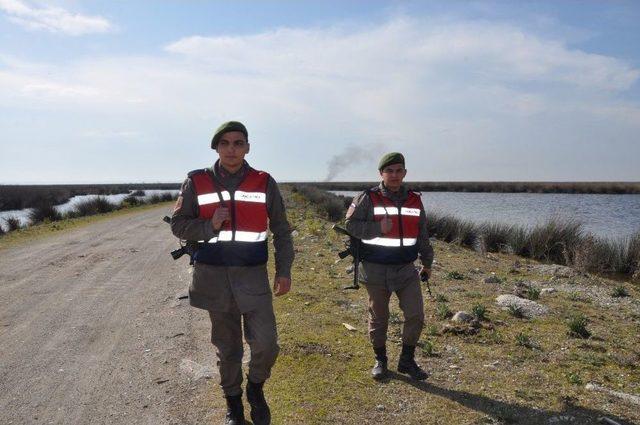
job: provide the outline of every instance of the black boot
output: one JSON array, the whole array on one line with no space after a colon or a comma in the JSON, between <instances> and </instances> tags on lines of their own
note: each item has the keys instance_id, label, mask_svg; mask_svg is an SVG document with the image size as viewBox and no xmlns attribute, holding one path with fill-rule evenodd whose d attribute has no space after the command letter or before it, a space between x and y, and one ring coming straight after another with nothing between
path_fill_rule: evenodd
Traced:
<instances>
[{"instance_id":1,"label":"black boot","mask_svg":"<svg viewBox=\"0 0 640 425\"><path fill-rule=\"evenodd\" d=\"M376 360L375 364L371 371L372 377L377 380L383 380L387 375L388 371L387 367L387 363L386 346L374 348Z\"/></svg>"},{"instance_id":2,"label":"black boot","mask_svg":"<svg viewBox=\"0 0 640 425\"><path fill-rule=\"evenodd\" d=\"M407 374L416 380L425 380L427 377L427 373L423 370L420 367L415 361L414 356L415 350L415 346L405 345L403 344L402 352L398 364L398 372Z\"/></svg>"},{"instance_id":3,"label":"black boot","mask_svg":"<svg viewBox=\"0 0 640 425\"><path fill-rule=\"evenodd\" d=\"M247 399L251 407L251 418L254 424L255 425L267 425L271 424L271 419L270 410L264 396L263 388L264 382L260 383L254 383L248 380L246 391Z\"/></svg>"},{"instance_id":4,"label":"black boot","mask_svg":"<svg viewBox=\"0 0 640 425\"><path fill-rule=\"evenodd\" d=\"M245 425L244 410L242 400L242 394L234 396L225 396L227 404L227 411L224 424L227 425Z\"/></svg>"}]
</instances>

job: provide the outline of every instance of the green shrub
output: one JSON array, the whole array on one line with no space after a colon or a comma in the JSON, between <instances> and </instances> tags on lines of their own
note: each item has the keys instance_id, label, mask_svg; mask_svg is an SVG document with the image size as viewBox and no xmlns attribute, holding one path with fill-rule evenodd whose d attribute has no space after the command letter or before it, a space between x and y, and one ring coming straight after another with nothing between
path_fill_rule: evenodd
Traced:
<instances>
[{"instance_id":1,"label":"green shrub","mask_svg":"<svg viewBox=\"0 0 640 425\"><path fill-rule=\"evenodd\" d=\"M443 294L436 294L435 298L436 302L443 303L449 302L448 301L447 297Z\"/></svg>"},{"instance_id":2,"label":"green shrub","mask_svg":"<svg viewBox=\"0 0 640 425\"><path fill-rule=\"evenodd\" d=\"M530 286L526 289L525 294L527 299L532 300L538 300L540 295L541 291L539 288Z\"/></svg>"},{"instance_id":3,"label":"green shrub","mask_svg":"<svg viewBox=\"0 0 640 425\"><path fill-rule=\"evenodd\" d=\"M575 373L571 372L567 374L567 379L569 383L576 385L582 385L583 382L582 381L580 377L577 373Z\"/></svg>"},{"instance_id":4,"label":"green shrub","mask_svg":"<svg viewBox=\"0 0 640 425\"><path fill-rule=\"evenodd\" d=\"M518 318L522 318L525 316L521 307L515 304L509 304L508 309L509 313L514 317Z\"/></svg>"},{"instance_id":5,"label":"green shrub","mask_svg":"<svg viewBox=\"0 0 640 425\"><path fill-rule=\"evenodd\" d=\"M479 304L475 304L472 308L472 314L479 320L486 320L486 313L487 311L485 306L481 304L477 303Z\"/></svg>"},{"instance_id":6,"label":"green shrub","mask_svg":"<svg viewBox=\"0 0 640 425\"><path fill-rule=\"evenodd\" d=\"M438 330L436 325L432 324L431 324L427 326L426 331L427 335L432 336L434 336L438 334Z\"/></svg>"},{"instance_id":7,"label":"green shrub","mask_svg":"<svg viewBox=\"0 0 640 425\"><path fill-rule=\"evenodd\" d=\"M38 223L46 221L58 221L63 218L61 214L57 211L52 203L46 201L42 201L29 212L29 218L32 223Z\"/></svg>"},{"instance_id":8,"label":"green shrub","mask_svg":"<svg viewBox=\"0 0 640 425\"><path fill-rule=\"evenodd\" d=\"M435 345L431 342L432 341L426 340L420 343L419 343L419 344L422 354L428 357L431 357L435 355L434 346Z\"/></svg>"},{"instance_id":9,"label":"green shrub","mask_svg":"<svg viewBox=\"0 0 640 425\"><path fill-rule=\"evenodd\" d=\"M588 320L585 316L580 313L577 313L570 317L569 322L568 320L569 335L573 337L582 338L586 339L590 337L591 335L587 328Z\"/></svg>"},{"instance_id":10,"label":"green shrub","mask_svg":"<svg viewBox=\"0 0 640 425\"><path fill-rule=\"evenodd\" d=\"M455 280L462 280L466 277L463 274L457 271L452 271L448 273L447 274L447 278Z\"/></svg>"},{"instance_id":11,"label":"green shrub","mask_svg":"<svg viewBox=\"0 0 640 425\"><path fill-rule=\"evenodd\" d=\"M508 247L509 237L513 227L502 223L494 223L486 223L481 225L480 230L482 237L484 250L488 252L503 252L508 251Z\"/></svg>"},{"instance_id":12,"label":"green shrub","mask_svg":"<svg viewBox=\"0 0 640 425\"><path fill-rule=\"evenodd\" d=\"M613 297L627 297L630 295L629 294L625 286L621 285L619 285L614 288L611 295Z\"/></svg>"},{"instance_id":13,"label":"green shrub","mask_svg":"<svg viewBox=\"0 0 640 425\"><path fill-rule=\"evenodd\" d=\"M329 220L336 222L344 218L346 213L346 210L351 203L351 201L348 197L336 195L326 191L310 185L300 184L292 185L292 191L301 195L315 206L321 212L326 215Z\"/></svg>"},{"instance_id":14,"label":"green shrub","mask_svg":"<svg viewBox=\"0 0 640 425\"><path fill-rule=\"evenodd\" d=\"M17 230L22 227L20 221L17 217L13 216L12 216L5 218L5 223L7 226L6 232L13 231Z\"/></svg>"},{"instance_id":15,"label":"green shrub","mask_svg":"<svg viewBox=\"0 0 640 425\"><path fill-rule=\"evenodd\" d=\"M436 315L439 319L444 320L449 318L453 315L447 304L443 303L438 303L436 310Z\"/></svg>"},{"instance_id":16,"label":"green shrub","mask_svg":"<svg viewBox=\"0 0 640 425\"><path fill-rule=\"evenodd\" d=\"M105 197L99 196L93 199L89 199L79 203L74 207L75 212L74 216L78 217L94 215L113 211L118 208L109 202Z\"/></svg>"},{"instance_id":17,"label":"green shrub","mask_svg":"<svg viewBox=\"0 0 640 425\"><path fill-rule=\"evenodd\" d=\"M122 201L122 206L124 207L128 207L137 206L144 203L144 201L137 197L132 195L127 197Z\"/></svg>"},{"instance_id":18,"label":"green shrub","mask_svg":"<svg viewBox=\"0 0 640 425\"><path fill-rule=\"evenodd\" d=\"M528 348L532 348L532 342L529 336L522 332L521 332L516 335L516 345Z\"/></svg>"}]
</instances>

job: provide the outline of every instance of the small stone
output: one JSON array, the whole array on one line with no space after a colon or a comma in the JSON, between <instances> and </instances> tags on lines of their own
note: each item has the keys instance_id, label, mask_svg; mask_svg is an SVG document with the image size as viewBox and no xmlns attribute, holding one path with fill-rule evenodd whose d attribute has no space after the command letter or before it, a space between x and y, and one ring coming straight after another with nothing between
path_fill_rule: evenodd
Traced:
<instances>
[{"instance_id":1,"label":"small stone","mask_svg":"<svg viewBox=\"0 0 640 425\"><path fill-rule=\"evenodd\" d=\"M511 294L506 294L496 297L496 303L507 310L511 306L518 307L524 317L529 318L546 315L549 310L547 307L530 300L524 299Z\"/></svg>"},{"instance_id":2,"label":"small stone","mask_svg":"<svg viewBox=\"0 0 640 425\"><path fill-rule=\"evenodd\" d=\"M472 321L474 317L468 313L464 311L457 311L459 312L455 313L451 320L454 322L467 323Z\"/></svg>"},{"instance_id":3,"label":"small stone","mask_svg":"<svg viewBox=\"0 0 640 425\"><path fill-rule=\"evenodd\" d=\"M541 289L541 294L548 294L553 293L557 291L555 288L551 287L546 287Z\"/></svg>"},{"instance_id":4,"label":"small stone","mask_svg":"<svg viewBox=\"0 0 640 425\"><path fill-rule=\"evenodd\" d=\"M355 327L347 323L342 323L342 324L347 330L352 331L352 332L358 330Z\"/></svg>"},{"instance_id":5,"label":"small stone","mask_svg":"<svg viewBox=\"0 0 640 425\"><path fill-rule=\"evenodd\" d=\"M291 233L291 234L293 237L297 237L299 234L300 233L296 230L293 230Z\"/></svg>"},{"instance_id":6,"label":"small stone","mask_svg":"<svg viewBox=\"0 0 640 425\"><path fill-rule=\"evenodd\" d=\"M385 406L381 404L380 404L376 406L376 410L379 411L383 411L385 410Z\"/></svg>"}]
</instances>

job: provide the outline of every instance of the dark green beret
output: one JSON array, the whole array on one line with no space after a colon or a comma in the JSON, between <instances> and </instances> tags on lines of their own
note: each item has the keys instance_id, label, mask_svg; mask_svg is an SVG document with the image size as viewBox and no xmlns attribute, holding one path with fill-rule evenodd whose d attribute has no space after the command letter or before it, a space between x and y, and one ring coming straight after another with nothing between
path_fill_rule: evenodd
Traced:
<instances>
[{"instance_id":1,"label":"dark green beret","mask_svg":"<svg viewBox=\"0 0 640 425\"><path fill-rule=\"evenodd\" d=\"M241 123L237 121L229 121L224 123L220 126L218 128L215 132L212 139L211 144L211 149L216 149L219 140L223 134L229 132L233 131L237 131L242 132L248 139L248 133L246 127Z\"/></svg>"},{"instance_id":2,"label":"dark green beret","mask_svg":"<svg viewBox=\"0 0 640 425\"><path fill-rule=\"evenodd\" d=\"M401 164L405 167L405 161L404 157L401 153L397 152L393 152L385 155L380 159L378 167L379 171L380 171L387 166L394 164Z\"/></svg>"}]
</instances>

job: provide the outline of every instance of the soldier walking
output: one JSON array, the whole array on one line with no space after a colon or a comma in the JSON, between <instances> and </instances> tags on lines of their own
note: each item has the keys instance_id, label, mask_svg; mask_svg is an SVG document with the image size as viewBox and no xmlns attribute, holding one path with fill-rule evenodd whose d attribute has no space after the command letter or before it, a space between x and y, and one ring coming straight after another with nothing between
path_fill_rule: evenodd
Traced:
<instances>
[{"instance_id":1,"label":"soldier walking","mask_svg":"<svg viewBox=\"0 0 640 425\"><path fill-rule=\"evenodd\" d=\"M415 361L414 354L424 323L423 299L420 284L420 275L426 278L430 277L433 252L427 233L425 212L419 194L408 189L402 184L406 174L404 155L394 152L383 156L378 167L382 181L377 187L367 190L355 197L347 213L346 227L349 233L362 240L361 255L369 301L369 311L368 322L369 334L376 360L372 372L373 379L384 379L388 373L386 344L389 315L390 294L395 293L404 316L402 339L403 344L397 370L417 380L426 380L427 374ZM414 266L414 262L419 256L422 264L419 273Z\"/></svg>"},{"instance_id":2,"label":"soldier walking","mask_svg":"<svg viewBox=\"0 0 640 425\"><path fill-rule=\"evenodd\" d=\"M291 287L290 271L294 256L290 227L286 217L284 204L276 182L268 173L253 169L244 159L250 148L247 129L241 122L232 121L222 124L216 131L211 142L219 157L212 167L191 171L184 182L171 219L172 233L181 239L200 242L194 256L193 278L188 292L191 306L207 310L212 323L211 342L217 349L220 382L227 404L226 425L245 424L242 396L243 331L251 352L247 378L246 395L251 408L251 419L255 425L271 424L270 411L263 392L263 384L269 377L279 351L271 291L266 266L268 256L267 229L273 233L276 272L273 289L276 296L286 294Z\"/></svg>"}]
</instances>

